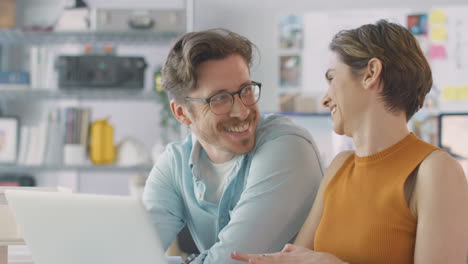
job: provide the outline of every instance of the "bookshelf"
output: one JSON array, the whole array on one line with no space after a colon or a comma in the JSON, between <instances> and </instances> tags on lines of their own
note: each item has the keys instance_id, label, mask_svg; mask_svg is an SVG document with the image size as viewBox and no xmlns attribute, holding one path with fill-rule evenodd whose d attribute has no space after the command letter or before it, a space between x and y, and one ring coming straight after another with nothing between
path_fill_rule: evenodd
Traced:
<instances>
[{"instance_id":1,"label":"bookshelf","mask_svg":"<svg viewBox=\"0 0 468 264\"><path fill-rule=\"evenodd\" d=\"M79 90L70 90L66 91L62 90L32 89L27 88L25 89L0 89L0 96L5 100L17 100L21 101L36 100L55 100L66 99L89 100L134 100L153 101L157 100L157 96L155 92L149 91L137 91L113 89L106 89L86 88Z\"/></svg>"},{"instance_id":2,"label":"bookshelf","mask_svg":"<svg viewBox=\"0 0 468 264\"><path fill-rule=\"evenodd\" d=\"M4 114L19 116L20 123L19 134L23 126L36 127L42 125L35 123L22 123L23 120L31 120L30 116L40 116L29 105L41 105L40 111L49 112L49 107L55 107L62 110L71 107L85 108L90 107L97 107L96 116L93 108L92 119L90 123L98 119L109 117L106 113L107 108L115 120L124 120L129 116L128 110L136 111L135 116L144 116L147 112L137 112L153 108L148 105L152 105L157 109L161 103L158 95L153 89L152 84L153 74L157 67L148 67L145 78L145 85L143 89L120 89L113 87L94 88L90 87L82 87L78 89L59 89L55 83L48 81L33 85L24 85L20 87L6 87L0 88L0 104ZM170 45L182 32L107 32L103 31L95 32L91 31L81 32L31 32L14 29L0 29L0 45L3 58L0 62L0 70L29 72L31 63L27 58L32 47L38 47L50 50L53 55L66 54L70 50L72 55L78 53L87 45L102 47L108 45L116 47L118 56L129 56L140 55L148 59L148 64L152 66L160 65ZM97 184L103 183L102 179L111 174L118 181L126 183L122 179L127 175L147 175L153 166L149 161L142 164L127 166L117 165L113 163L109 165L94 165L87 159L82 165L66 164L58 160L57 164L48 162L46 157L40 162L23 162L19 154L16 163L0 164L0 175L33 175L40 186L60 182L72 182L72 188L79 192L82 186L80 178L85 180L102 174L101 180L97 179ZM159 132L154 130L158 116L156 111L149 121L142 119L142 123L154 122L155 124L147 124L144 129L151 129L152 133L138 132L130 135L146 144L148 150L151 150L151 141L147 138L138 138L138 136L149 134L153 137L157 137ZM10 60L8 56L15 56L15 48L21 49L25 56L19 56L18 63L23 63L23 67L14 70L16 61ZM113 123L120 131L125 130L127 134L131 129L126 127L122 129L126 124ZM52 128L49 122L46 129L49 141L49 132L58 130L56 125ZM17 152L21 153L21 135L19 137ZM59 180L61 174L65 174L65 180ZM140 125L132 130L142 130ZM74 175L71 179L67 178L70 173ZM61 131L52 137L60 136ZM95 188L107 189L107 186ZM46 150L51 147L46 145ZM53 69L53 65L48 68Z\"/></svg>"},{"instance_id":3,"label":"bookshelf","mask_svg":"<svg viewBox=\"0 0 468 264\"><path fill-rule=\"evenodd\" d=\"M56 32L42 31L44 32L29 31L0 29L0 44L15 44L38 45L53 45L76 44L110 43L117 45L144 45L165 44L180 35L180 32L141 32L135 31L131 32L101 31L65 32Z\"/></svg>"},{"instance_id":4,"label":"bookshelf","mask_svg":"<svg viewBox=\"0 0 468 264\"><path fill-rule=\"evenodd\" d=\"M153 165L151 164L147 164L132 166L121 166L113 165L101 166L91 165L73 166L61 165L57 164L57 165L4 165L0 166L0 173L6 172L11 173L38 173L67 171L88 172L96 172L117 173L140 172L148 173L152 169Z\"/></svg>"}]
</instances>

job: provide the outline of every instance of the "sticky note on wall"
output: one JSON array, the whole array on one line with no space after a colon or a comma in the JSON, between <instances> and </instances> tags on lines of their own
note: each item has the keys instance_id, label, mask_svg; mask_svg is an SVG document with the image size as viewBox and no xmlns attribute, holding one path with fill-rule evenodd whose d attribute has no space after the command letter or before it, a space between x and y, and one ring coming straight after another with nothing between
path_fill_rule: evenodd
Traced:
<instances>
[{"instance_id":1,"label":"sticky note on wall","mask_svg":"<svg viewBox=\"0 0 468 264\"><path fill-rule=\"evenodd\" d=\"M442 60L447 58L447 53L445 45L431 45L429 52L429 59L434 60Z\"/></svg>"},{"instance_id":2,"label":"sticky note on wall","mask_svg":"<svg viewBox=\"0 0 468 264\"><path fill-rule=\"evenodd\" d=\"M468 100L468 85L461 85L457 86L449 86L443 87L442 91L442 95L443 99L447 101L451 101Z\"/></svg>"},{"instance_id":3,"label":"sticky note on wall","mask_svg":"<svg viewBox=\"0 0 468 264\"><path fill-rule=\"evenodd\" d=\"M431 25L434 24L446 24L447 20L447 18L444 10L440 9L434 9L430 11L429 16L429 22Z\"/></svg>"},{"instance_id":4,"label":"sticky note on wall","mask_svg":"<svg viewBox=\"0 0 468 264\"><path fill-rule=\"evenodd\" d=\"M447 30L445 26L438 26L434 25L430 27L430 40L433 41L446 41L447 39Z\"/></svg>"}]
</instances>

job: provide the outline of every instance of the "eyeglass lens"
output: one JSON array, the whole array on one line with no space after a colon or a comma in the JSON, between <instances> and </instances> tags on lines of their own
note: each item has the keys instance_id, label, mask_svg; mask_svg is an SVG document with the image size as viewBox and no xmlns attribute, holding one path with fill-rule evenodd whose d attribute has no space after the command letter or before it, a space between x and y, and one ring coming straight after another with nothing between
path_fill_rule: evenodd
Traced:
<instances>
[{"instance_id":1,"label":"eyeglass lens","mask_svg":"<svg viewBox=\"0 0 468 264\"><path fill-rule=\"evenodd\" d=\"M234 98L232 94L228 93L221 93L211 98L210 102L210 106L212 111L217 114L223 114L229 112L234 102ZM260 90L259 86L255 84L250 85L246 86L240 91L239 95L241 100L245 106L250 106L256 103L260 96Z\"/></svg>"}]
</instances>

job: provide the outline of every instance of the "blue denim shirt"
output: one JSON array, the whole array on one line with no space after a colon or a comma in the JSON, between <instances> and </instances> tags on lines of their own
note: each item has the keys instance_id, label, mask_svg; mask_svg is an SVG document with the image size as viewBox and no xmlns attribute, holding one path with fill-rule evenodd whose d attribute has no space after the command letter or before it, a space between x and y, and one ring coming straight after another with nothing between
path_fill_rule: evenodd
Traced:
<instances>
[{"instance_id":1,"label":"blue denim shirt","mask_svg":"<svg viewBox=\"0 0 468 264\"><path fill-rule=\"evenodd\" d=\"M228 177L227 185L218 204L214 204L204 200L205 185L200 179L200 171L197 163L201 146L194 135L189 135L185 141L170 144L158 160L147 179L143 195L143 201L161 238L164 247L166 250L186 224L201 254L195 259L194 263L239 263L230 259L229 254L234 251L254 253L274 252L281 250L283 246L294 238L308 215L316 194L323 172L319 159L319 153L308 131L293 124L289 118L277 115L262 116L256 131L256 141L254 149L237 160L231 173Z\"/></svg>"}]
</instances>

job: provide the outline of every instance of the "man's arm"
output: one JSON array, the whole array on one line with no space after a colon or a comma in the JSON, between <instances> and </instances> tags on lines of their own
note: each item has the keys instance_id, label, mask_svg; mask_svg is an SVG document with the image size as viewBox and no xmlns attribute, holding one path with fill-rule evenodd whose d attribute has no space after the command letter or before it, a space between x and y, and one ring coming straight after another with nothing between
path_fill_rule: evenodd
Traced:
<instances>
[{"instance_id":1,"label":"man's arm","mask_svg":"<svg viewBox=\"0 0 468 264\"><path fill-rule=\"evenodd\" d=\"M175 239L177 235L184 226L183 213L183 205L179 192L174 185L174 179L175 175L172 175L171 160L172 152L167 150L160 156L160 157L150 173L146 182L143 194L143 203L150 214L153 223L161 239L165 251Z\"/></svg>"},{"instance_id":2,"label":"man's arm","mask_svg":"<svg viewBox=\"0 0 468 264\"><path fill-rule=\"evenodd\" d=\"M253 253L273 252L278 251L296 235L304 221L311 207L322 176L322 172L317 151L309 142L299 136L284 136L268 142L256 150L246 180L246 187L232 213L230 223L219 233L219 241L210 249L202 253L193 263L238 263L228 256L233 251L239 251Z\"/></svg>"},{"instance_id":3,"label":"man's arm","mask_svg":"<svg viewBox=\"0 0 468 264\"><path fill-rule=\"evenodd\" d=\"M441 151L435 151L426 158L420 166L415 189L417 214L418 220L417 233L415 251L415 263L419 264L442 263L465 264L468 250L468 187L465 175L459 163L446 153Z\"/></svg>"}]
</instances>

